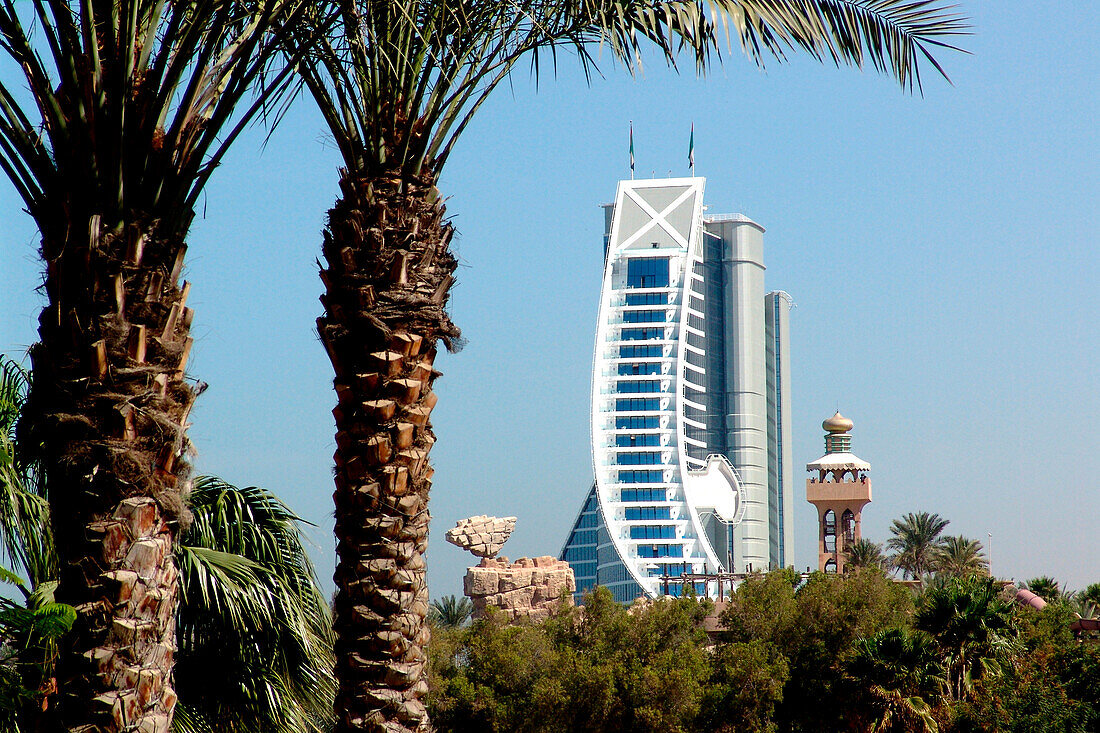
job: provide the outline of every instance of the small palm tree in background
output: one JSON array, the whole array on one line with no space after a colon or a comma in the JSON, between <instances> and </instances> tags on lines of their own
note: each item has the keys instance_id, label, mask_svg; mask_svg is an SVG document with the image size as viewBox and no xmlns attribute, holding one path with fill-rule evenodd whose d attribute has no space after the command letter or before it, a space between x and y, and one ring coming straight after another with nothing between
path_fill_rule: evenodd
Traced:
<instances>
[{"instance_id":1,"label":"small palm tree in background","mask_svg":"<svg viewBox=\"0 0 1100 733\"><path fill-rule=\"evenodd\" d=\"M914 618L914 627L932 636L944 668L949 695L956 701L969 697L975 683L984 677L1001 673L1002 663L1014 649L1014 633L1011 623L1011 608L999 596L999 588L993 578L970 577L962 579L953 579L928 589L923 596Z\"/></svg>"},{"instance_id":2,"label":"small palm tree in background","mask_svg":"<svg viewBox=\"0 0 1100 733\"><path fill-rule=\"evenodd\" d=\"M908 514L892 522L890 529L892 536L887 542L887 548L893 551L890 561L894 566L902 571L905 578L920 579L934 569L934 562L941 543L940 535L950 522L934 513L919 512Z\"/></svg>"},{"instance_id":3,"label":"small palm tree in background","mask_svg":"<svg viewBox=\"0 0 1100 733\"><path fill-rule=\"evenodd\" d=\"M988 575L989 571L988 561L983 551L983 546L979 541L971 539L961 536L949 536L942 538L933 558L933 569L938 573L955 577L964 577L974 575Z\"/></svg>"},{"instance_id":4,"label":"small palm tree in background","mask_svg":"<svg viewBox=\"0 0 1100 733\"><path fill-rule=\"evenodd\" d=\"M758 64L767 54L781 61L792 47L837 63L868 64L890 73L904 85L919 85L919 61L940 68L930 52L964 29L959 17L941 3L904 0L674 0L579 0L575 2L536 0L473 3L436 0L329 0L341 20L299 67L303 82L317 103L342 156L341 197L329 212L323 239L324 312L317 325L335 372L337 592L334 605L337 639L337 730L421 730L429 726L424 705L428 599L425 575L431 477L428 454L434 440L428 416L436 402L434 361L439 340L451 349L461 344L459 331L445 312L457 262L448 246L454 233L436 184L445 164L478 109L522 60L538 71L543 58L556 63L558 51L575 53L586 75L596 70L593 54L599 48L634 72L647 42L671 65L682 49L700 72L711 66L729 33Z\"/></svg>"},{"instance_id":5,"label":"small palm tree in background","mask_svg":"<svg viewBox=\"0 0 1100 733\"><path fill-rule=\"evenodd\" d=\"M20 731L20 721L26 722L28 711L40 710L46 697L56 689L55 672L59 641L71 628L77 614L71 606L55 603L56 561L49 524L49 506L41 494L40 473L20 448L18 429L30 384L30 374L17 363L0 354L0 549L10 568L0 568L0 580L17 588L23 597L23 605L0 596L0 725L6 731Z\"/></svg>"},{"instance_id":6,"label":"small palm tree in background","mask_svg":"<svg viewBox=\"0 0 1100 733\"><path fill-rule=\"evenodd\" d=\"M22 422L25 449L39 467L44 495L57 510L51 514L59 562L58 598L77 608L77 622L60 649L58 704L47 706L48 727L112 731L167 728L176 698L172 685L173 613L178 589L170 552L176 530L187 521L187 419L197 392L184 378L191 343L187 285L181 282L186 237L205 184L237 136L282 85L290 66L272 72L251 102L240 104L271 65L274 22L292 23L301 1L0 0L0 60L11 64L0 77L0 165L40 230L45 307L39 319L39 343L31 350L35 375Z\"/></svg>"},{"instance_id":7,"label":"small palm tree in background","mask_svg":"<svg viewBox=\"0 0 1100 733\"><path fill-rule=\"evenodd\" d=\"M934 733L939 730L927 699L933 699L941 685L940 668L936 655L936 649L930 637L923 633L894 629L858 641L852 658L846 665L845 674L855 682L856 694L860 701L850 713L865 724L867 730L880 731L919 731Z\"/></svg>"},{"instance_id":8,"label":"small palm tree in background","mask_svg":"<svg viewBox=\"0 0 1100 733\"><path fill-rule=\"evenodd\" d=\"M1075 594L1073 603L1074 611L1084 618L1095 618L1100 617L1100 583L1094 583Z\"/></svg>"},{"instance_id":9,"label":"small palm tree in background","mask_svg":"<svg viewBox=\"0 0 1100 733\"><path fill-rule=\"evenodd\" d=\"M1040 576L1031 579L1021 584L1021 587L1025 588L1043 599L1049 603L1054 603L1063 599L1063 591L1061 586L1057 580L1049 576Z\"/></svg>"},{"instance_id":10,"label":"small palm tree in background","mask_svg":"<svg viewBox=\"0 0 1100 733\"><path fill-rule=\"evenodd\" d=\"M850 545L847 549L846 569L873 568L885 570L888 565L888 561L880 544L866 539L861 538Z\"/></svg>"},{"instance_id":11,"label":"small palm tree in background","mask_svg":"<svg viewBox=\"0 0 1100 733\"><path fill-rule=\"evenodd\" d=\"M471 619L473 612L473 605L470 599L464 596L460 597L449 595L433 601L429 609L429 620L441 628L455 629L463 626Z\"/></svg>"},{"instance_id":12,"label":"small palm tree in background","mask_svg":"<svg viewBox=\"0 0 1100 733\"><path fill-rule=\"evenodd\" d=\"M329 606L319 587L299 529L301 522L273 493L258 487L237 488L213 476L198 477L188 502L195 521L179 536L175 554L180 571L180 603L177 615L178 657L175 676L181 703L175 729L182 731L222 733L323 733L331 729L334 692L331 620Z\"/></svg>"}]
</instances>

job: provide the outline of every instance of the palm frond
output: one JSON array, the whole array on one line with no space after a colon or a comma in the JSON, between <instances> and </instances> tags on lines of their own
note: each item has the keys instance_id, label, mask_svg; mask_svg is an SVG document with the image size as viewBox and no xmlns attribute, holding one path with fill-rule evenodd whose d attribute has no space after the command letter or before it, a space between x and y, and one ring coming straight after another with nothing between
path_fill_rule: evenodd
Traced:
<instances>
[{"instance_id":1,"label":"palm frond","mask_svg":"<svg viewBox=\"0 0 1100 733\"><path fill-rule=\"evenodd\" d=\"M17 430L20 416L25 404L30 382L30 373L8 357L0 356L0 546L9 562L24 570L33 587L55 577L57 565L49 523L49 505L42 493L42 485L36 465L25 457L26 452L17 439Z\"/></svg>"},{"instance_id":2,"label":"palm frond","mask_svg":"<svg viewBox=\"0 0 1100 733\"><path fill-rule=\"evenodd\" d=\"M272 68L270 50L277 39L276 23L291 26L306 5L300 0L276 0L254 3L207 0L168 3L163 0L85 0L78 4L46 0L0 0L0 47L24 82L25 92L10 82L13 76L0 76L0 166L10 179L43 232L60 223L55 219L66 204L57 197L87 202L112 225L135 211L159 214L173 231L186 231L194 203L227 147L273 96L285 88L291 67ZM254 87L259 89L257 99L243 111L240 104ZM256 87L255 81L266 77L266 84Z\"/></svg>"},{"instance_id":3,"label":"palm frond","mask_svg":"<svg viewBox=\"0 0 1100 733\"><path fill-rule=\"evenodd\" d=\"M473 605L470 599L466 597L457 597L453 595L449 595L431 602L428 615L429 620L438 625L445 628L458 628L466 624L470 619L473 613Z\"/></svg>"},{"instance_id":4,"label":"palm frond","mask_svg":"<svg viewBox=\"0 0 1100 733\"><path fill-rule=\"evenodd\" d=\"M213 477L200 477L189 499L195 521L179 539L176 555L180 570L181 601L177 625L180 650L176 669L177 690L186 711L186 730L250 731L260 729L276 732L325 731L334 694L331 624L328 606L318 586L299 531L300 520L271 493L258 487L237 488Z\"/></svg>"},{"instance_id":5,"label":"palm frond","mask_svg":"<svg viewBox=\"0 0 1100 733\"><path fill-rule=\"evenodd\" d=\"M341 20L320 40L310 35L311 51L298 67L304 83L318 103L350 170L395 170L415 177L424 166L437 171L480 106L523 58L530 58L536 79L544 56L556 66L559 49L575 53L587 77L597 70L596 55L602 48L631 71L639 68L645 47L654 48L668 65L675 66L681 53L691 56L697 70L704 73L734 41L758 65L770 58L781 60L794 48L819 60L873 68L892 75L903 87L920 89L922 62L947 76L931 51L956 48L948 40L968 31L963 18L939 0L573 0L569 2L522 0L504 3L452 3L423 0L329 0Z\"/></svg>"}]
</instances>

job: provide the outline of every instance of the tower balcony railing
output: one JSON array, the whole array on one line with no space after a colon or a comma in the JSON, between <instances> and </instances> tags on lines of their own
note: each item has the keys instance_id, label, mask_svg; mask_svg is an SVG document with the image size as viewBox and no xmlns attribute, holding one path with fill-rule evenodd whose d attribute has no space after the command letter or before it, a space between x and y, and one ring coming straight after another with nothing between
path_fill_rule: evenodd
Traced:
<instances>
[{"instance_id":1,"label":"tower balcony railing","mask_svg":"<svg viewBox=\"0 0 1100 733\"><path fill-rule=\"evenodd\" d=\"M620 313L612 315L607 321L608 324L614 326L640 326L659 327L663 325L675 325L679 323L678 309L662 306L640 306L636 307L624 307ZM628 311L665 311L665 319L654 321L628 321L623 314Z\"/></svg>"},{"instance_id":2,"label":"tower balcony railing","mask_svg":"<svg viewBox=\"0 0 1100 733\"><path fill-rule=\"evenodd\" d=\"M669 329L670 333L667 333L662 337L647 339L621 339L617 333L610 338L603 345L616 347L623 346L671 346L677 343L674 329Z\"/></svg>"},{"instance_id":3,"label":"tower balcony railing","mask_svg":"<svg viewBox=\"0 0 1100 733\"><path fill-rule=\"evenodd\" d=\"M680 291L676 288L639 288L619 289L614 291L609 301L609 305L614 308L631 309L638 309L657 308L663 306L679 306L681 302ZM628 303L628 295L642 296L651 295L665 295L664 302L640 302ZM636 297L634 301L644 300L644 298Z\"/></svg>"}]
</instances>

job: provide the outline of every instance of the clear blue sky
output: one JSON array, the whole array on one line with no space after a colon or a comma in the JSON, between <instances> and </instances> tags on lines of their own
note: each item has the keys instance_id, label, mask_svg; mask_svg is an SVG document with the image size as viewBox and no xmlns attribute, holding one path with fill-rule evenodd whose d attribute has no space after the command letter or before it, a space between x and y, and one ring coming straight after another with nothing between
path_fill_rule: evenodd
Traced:
<instances>
[{"instance_id":1,"label":"clear blue sky","mask_svg":"<svg viewBox=\"0 0 1100 733\"><path fill-rule=\"evenodd\" d=\"M507 556L557 554L591 479L588 418L589 382L601 263L602 203L612 199L617 180L628 175L627 123L634 120L638 176L686 175L687 131L694 120L697 174L706 177L710 212L742 212L766 226L767 287L788 290L797 303L792 322L795 464L799 469L823 451L820 422L838 407L855 421L854 452L873 463L874 501L864 512L864 535L882 541L891 519L907 511L932 510L952 520L947 531L993 542L994 571L1017 580L1048 573L1076 588L1100 580L1100 484L1093 461L1100 446L1100 263L1095 222L1100 194L1100 47L1090 26L1095 13L1058 3L1037 13L1033 4L971 2L962 7L973 19L976 35L962 41L974 55L942 54L955 86L927 74L924 98L904 94L886 77L796 60L761 72L736 54L706 80L673 75L654 63L634 82L612 67L589 87L569 62L537 91L524 70L486 106L449 163L442 185L458 228L456 245L462 264L451 304L469 342L462 354L441 356L432 533L428 575L433 597L458 592L470 556L442 540L444 532L460 517L482 513L519 517ZM236 483L267 485L314 524L314 556L324 585L331 590L332 372L313 331L321 285L315 268L322 217L337 195L337 156L308 103L302 103L263 151L260 131L243 139L212 181L190 241L188 273L195 308L193 374L211 384L193 414L198 469ZM39 298L35 233L9 186L0 181L0 351L16 355L34 339ZM798 487L795 564L814 563L814 511Z\"/></svg>"}]
</instances>

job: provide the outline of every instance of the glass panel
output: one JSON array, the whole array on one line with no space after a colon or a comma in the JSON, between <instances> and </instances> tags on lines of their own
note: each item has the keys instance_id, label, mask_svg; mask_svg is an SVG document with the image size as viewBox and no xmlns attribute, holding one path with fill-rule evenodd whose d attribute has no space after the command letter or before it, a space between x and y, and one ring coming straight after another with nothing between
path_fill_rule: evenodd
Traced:
<instances>
[{"instance_id":1,"label":"glass panel","mask_svg":"<svg viewBox=\"0 0 1100 733\"><path fill-rule=\"evenodd\" d=\"M669 287L669 261L667 257L651 258L631 258L627 260L627 287L634 288L644 288Z\"/></svg>"},{"instance_id":2,"label":"glass panel","mask_svg":"<svg viewBox=\"0 0 1100 733\"><path fill-rule=\"evenodd\" d=\"M617 392L622 393L652 393L661 392L660 382L651 380L644 381L627 381L619 382L617 386Z\"/></svg>"},{"instance_id":3,"label":"glass panel","mask_svg":"<svg viewBox=\"0 0 1100 733\"><path fill-rule=\"evenodd\" d=\"M623 319L624 323L654 323L666 321L666 311L628 311L623 313Z\"/></svg>"},{"instance_id":4,"label":"glass panel","mask_svg":"<svg viewBox=\"0 0 1100 733\"><path fill-rule=\"evenodd\" d=\"M626 296L626 305L663 305L668 303L668 293L628 293Z\"/></svg>"}]
</instances>

